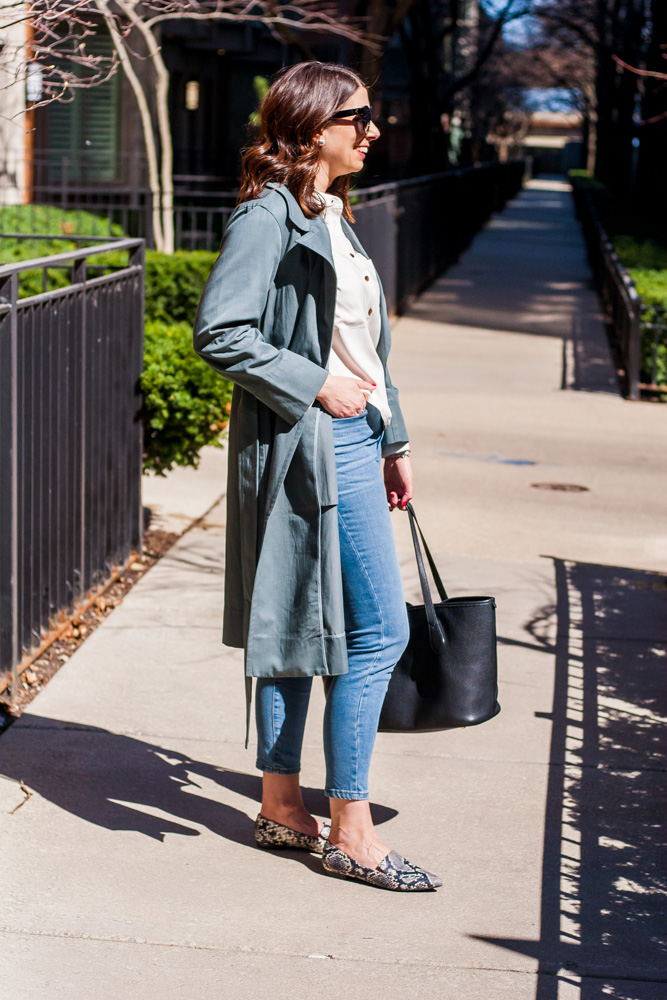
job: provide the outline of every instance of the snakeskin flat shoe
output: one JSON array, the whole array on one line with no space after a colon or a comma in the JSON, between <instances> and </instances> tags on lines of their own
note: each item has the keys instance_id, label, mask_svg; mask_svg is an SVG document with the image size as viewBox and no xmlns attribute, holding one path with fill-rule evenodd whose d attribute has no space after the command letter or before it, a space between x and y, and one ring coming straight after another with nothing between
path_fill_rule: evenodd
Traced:
<instances>
[{"instance_id":1,"label":"snakeskin flat shoe","mask_svg":"<svg viewBox=\"0 0 667 1000\"><path fill-rule=\"evenodd\" d=\"M256 842L260 847L270 849L291 849L304 850L314 853L322 854L325 842L330 834L330 824L325 823L319 836L314 836L297 831L264 817L260 813L255 821L254 832Z\"/></svg>"},{"instance_id":2,"label":"snakeskin flat shoe","mask_svg":"<svg viewBox=\"0 0 667 1000\"><path fill-rule=\"evenodd\" d=\"M443 884L440 878L412 864L392 850L380 863L377 869L372 869L362 865L337 848L327 840L324 846L323 857L323 865L326 871L338 876L355 879L380 888L396 891L425 891L434 890Z\"/></svg>"}]
</instances>

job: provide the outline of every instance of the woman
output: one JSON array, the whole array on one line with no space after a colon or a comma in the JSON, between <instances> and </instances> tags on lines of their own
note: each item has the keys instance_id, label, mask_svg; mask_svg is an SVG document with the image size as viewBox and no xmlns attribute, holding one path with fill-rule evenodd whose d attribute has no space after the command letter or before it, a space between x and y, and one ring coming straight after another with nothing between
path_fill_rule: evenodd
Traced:
<instances>
[{"instance_id":1,"label":"woman","mask_svg":"<svg viewBox=\"0 0 667 1000\"><path fill-rule=\"evenodd\" d=\"M389 327L385 300L374 268L350 227L349 184L380 132L372 122L367 89L357 75L345 67L308 61L289 68L273 83L260 108L261 138L245 151L240 196L200 304L195 325L194 348L216 370L235 383L230 417L227 546L223 643L244 648L249 707L252 676L256 677L257 766L263 773L263 797L254 832L260 846L302 848L323 854L324 869L386 888L411 891L435 889L442 881L406 861L381 841L373 825L368 802L368 770L381 708L392 669L408 643L407 616L388 510L406 506L413 492L407 435L395 390L388 376ZM329 678L323 735L332 825L324 825L304 809L299 781L301 746L313 675Z\"/></svg>"}]
</instances>

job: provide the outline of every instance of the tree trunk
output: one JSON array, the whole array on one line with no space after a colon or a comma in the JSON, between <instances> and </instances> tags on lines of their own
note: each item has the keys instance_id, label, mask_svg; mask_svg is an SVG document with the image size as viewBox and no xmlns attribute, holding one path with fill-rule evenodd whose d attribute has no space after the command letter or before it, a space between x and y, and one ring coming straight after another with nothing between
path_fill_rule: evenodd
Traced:
<instances>
[{"instance_id":1,"label":"tree trunk","mask_svg":"<svg viewBox=\"0 0 667 1000\"><path fill-rule=\"evenodd\" d=\"M156 74L156 97L157 117L161 151L161 222L163 238L163 253L174 254L173 162L173 144L168 106L169 74L161 53L161 49L153 32L137 15L134 4L118 0L119 6L143 38Z\"/></svg>"},{"instance_id":2,"label":"tree trunk","mask_svg":"<svg viewBox=\"0 0 667 1000\"><path fill-rule=\"evenodd\" d=\"M594 87L588 85L583 88L585 105L584 120L585 152L585 167L590 173L594 173L595 169L597 145L597 101Z\"/></svg>"},{"instance_id":3,"label":"tree trunk","mask_svg":"<svg viewBox=\"0 0 667 1000\"><path fill-rule=\"evenodd\" d=\"M644 43L643 32L645 25L643 0L598 0L597 25L598 41L596 55L596 88L598 108L598 140L596 160L596 174L620 194L630 194L635 185L633 135L636 129L633 119L638 82L637 75L621 68L612 57L617 56L633 67L642 63Z\"/></svg>"},{"instance_id":4,"label":"tree trunk","mask_svg":"<svg viewBox=\"0 0 667 1000\"><path fill-rule=\"evenodd\" d=\"M161 213L162 195L159 177L157 152L150 111L145 93L134 69L122 38L118 32L106 0L96 0L97 7L102 14L119 57L122 68L132 88L138 106L147 157L149 182L152 198L152 215L153 237L157 249L164 252L164 240Z\"/></svg>"}]
</instances>

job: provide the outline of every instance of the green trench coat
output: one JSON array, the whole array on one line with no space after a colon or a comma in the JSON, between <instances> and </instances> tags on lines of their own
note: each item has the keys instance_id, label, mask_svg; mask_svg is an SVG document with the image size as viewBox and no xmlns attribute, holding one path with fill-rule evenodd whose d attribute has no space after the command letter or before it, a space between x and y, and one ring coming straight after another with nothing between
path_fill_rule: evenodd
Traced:
<instances>
[{"instance_id":1,"label":"green trench coat","mask_svg":"<svg viewBox=\"0 0 667 1000\"><path fill-rule=\"evenodd\" d=\"M239 205L231 216L219 255L207 283L196 315L194 349L209 365L234 383L229 429L229 468L227 510L225 596L223 644L245 648L246 677L338 675L347 671L347 663L337 517L337 482L331 417L315 400L326 378L332 338L336 283L329 233L322 217L308 219L286 187L273 185L261 198ZM381 334L377 350L384 366L392 418L384 444L408 440L396 393L385 368L391 340L385 298L381 291ZM344 221L345 232L359 253L365 254L351 227Z\"/></svg>"}]
</instances>

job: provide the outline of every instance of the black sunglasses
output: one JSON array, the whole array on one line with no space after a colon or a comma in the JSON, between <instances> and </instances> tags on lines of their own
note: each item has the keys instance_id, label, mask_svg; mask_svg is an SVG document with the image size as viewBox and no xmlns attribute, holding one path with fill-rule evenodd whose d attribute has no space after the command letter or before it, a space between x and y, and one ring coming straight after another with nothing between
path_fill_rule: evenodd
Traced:
<instances>
[{"instance_id":1,"label":"black sunglasses","mask_svg":"<svg viewBox=\"0 0 667 1000\"><path fill-rule=\"evenodd\" d=\"M360 108L348 109L334 113L331 117L332 120L353 117L363 123L363 129L366 134L372 122L372 106L365 106Z\"/></svg>"}]
</instances>

